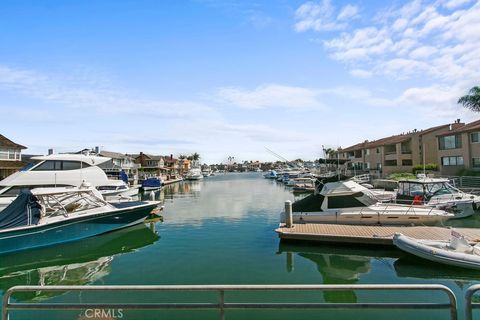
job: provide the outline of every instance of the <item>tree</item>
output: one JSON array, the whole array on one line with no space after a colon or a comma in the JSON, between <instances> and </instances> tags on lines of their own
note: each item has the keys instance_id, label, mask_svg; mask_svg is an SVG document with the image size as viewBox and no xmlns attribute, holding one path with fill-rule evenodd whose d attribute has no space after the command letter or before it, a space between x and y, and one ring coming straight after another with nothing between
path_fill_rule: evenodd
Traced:
<instances>
[{"instance_id":1,"label":"tree","mask_svg":"<svg viewBox=\"0 0 480 320\"><path fill-rule=\"evenodd\" d=\"M200 155L196 152L193 154L192 155L192 159L196 161L200 159Z\"/></svg>"},{"instance_id":2,"label":"tree","mask_svg":"<svg viewBox=\"0 0 480 320\"><path fill-rule=\"evenodd\" d=\"M458 104L462 104L465 107L475 112L480 112L480 88L479 86L475 86L469 90L469 94L466 95L462 97L458 100Z\"/></svg>"},{"instance_id":3,"label":"tree","mask_svg":"<svg viewBox=\"0 0 480 320\"><path fill-rule=\"evenodd\" d=\"M183 160L187 158L187 156L182 154L180 154L179 157L179 159Z\"/></svg>"}]
</instances>

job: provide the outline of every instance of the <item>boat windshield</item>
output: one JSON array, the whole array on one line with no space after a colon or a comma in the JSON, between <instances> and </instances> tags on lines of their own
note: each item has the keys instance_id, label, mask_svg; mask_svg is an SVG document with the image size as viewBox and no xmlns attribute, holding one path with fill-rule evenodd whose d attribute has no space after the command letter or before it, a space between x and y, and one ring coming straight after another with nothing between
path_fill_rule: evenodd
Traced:
<instances>
[{"instance_id":1,"label":"boat windshield","mask_svg":"<svg viewBox=\"0 0 480 320\"><path fill-rule=\"evenodd\" d=\"M425 184L425 192L427 196L450 194L452 194L459 193L460 191L449 184L450 183L444 182L437 182L435 183L429 183Z\"/></svg>"},{"instance_id":2,"label":"boat windshield","mask_svg":"<svg viewBox=\"0 0 480 320\"><path fill-rule=\"evenodd\" d=\"M105 206L107 203L98 197L91 191L81 190L83 191L54 194L47 194L37 195L38 201L42 206L43 216L53 216L62 215L67 216L72 213L81 214L88 210Z\"/></svg>"},{"instance_id":3,"label":"boat windshield","mask_svg":"<svg viewBox=\"0 0 480 320\"><path fill-rule=\"evenodd\" d=\"M440 181L438 182L430 182L426 183L412 182L400 182L398 192L399 194L407 196L417 196L415 195L429 196L447 194L453 194L461 192L446 181Z\"/></svg>"}]
</instances>

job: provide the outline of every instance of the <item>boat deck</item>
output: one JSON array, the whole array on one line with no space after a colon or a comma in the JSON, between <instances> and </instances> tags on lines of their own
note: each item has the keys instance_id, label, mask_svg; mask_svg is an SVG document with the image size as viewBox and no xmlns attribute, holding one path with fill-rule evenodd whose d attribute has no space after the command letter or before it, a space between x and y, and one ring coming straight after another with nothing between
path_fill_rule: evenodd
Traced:
<instances>
[{"instance_id":1,"label":"boat deck","mask_svg":"<svg viewBox=\"0 0 480 320\"><path fill-rule=\"evenodd\" d=\"M283 223L275 230L281 239L290 240L294 240L326 242L389 245L393 245L393 235L396 233L401 233L405 235L416 239L435 240L450 240L451 229L445 227L423 226L378 226L356 225L322 224L306 223L304 224L294 224L292 228L287 228ZM474 228L455 228L455 230L462 234L465 238L473 243L480 242L480 229Z\"/></svg>"}]
</instances>

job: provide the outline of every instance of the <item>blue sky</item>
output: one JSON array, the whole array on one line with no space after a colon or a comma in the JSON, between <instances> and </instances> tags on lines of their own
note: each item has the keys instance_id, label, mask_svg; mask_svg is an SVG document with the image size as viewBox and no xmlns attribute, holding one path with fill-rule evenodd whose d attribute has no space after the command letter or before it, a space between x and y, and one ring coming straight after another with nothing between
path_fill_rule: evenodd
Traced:
<instances>
[{"instance_id":1,"label":"blue sky","mask_svg":"<svg viewBox=\"0 0 480 320\"><path fill-rule=\"evenodd\" d=\"M105 150L128 153L181 154L200 153L204 162L212 163L225 162L230 155L237 160L277 160L264 149L269 148L289 159L314 159L322 156L322 147L345 147L362 141L452 122L458 118L466 122L477 120L478 116L456 104L457 99L480 81L480 1L466 0L406 1L238 1L234 0L154 1L87 1L3 1L0 10L0 133L29 148L26 153L43 154L50 148L63 152L98 146Z\"/></svg>"}]
</instances>

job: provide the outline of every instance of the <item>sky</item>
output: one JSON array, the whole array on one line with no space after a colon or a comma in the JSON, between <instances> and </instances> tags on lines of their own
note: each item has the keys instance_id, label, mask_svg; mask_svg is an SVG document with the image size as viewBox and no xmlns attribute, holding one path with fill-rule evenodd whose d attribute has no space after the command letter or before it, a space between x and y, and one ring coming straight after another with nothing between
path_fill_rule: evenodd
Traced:
<instances>
[{"instance_id":1,"label":"sky","mask_svg":"<svg viewBox=\"0 0 480 320\"><path fill-rule=\"evenodd\" d=\"M457 104L458 98L480 83L480 0L384 1L287 1L195 0L189 1L121 0L84 0L54 1L0 0L0 134L27 147L26 154L46 154L49 147L60 153L98 146L103 150L128 153L188 155L197 152L204 163L226 163L231 156L238 162L248 160L271 161L279 160L268 149L290 160L300 158L311 160L323 157L323 148L347 147L360 142L453 122L458 118L463 122L476 121L480 116Z\"/></svg>"}]
</instances>

